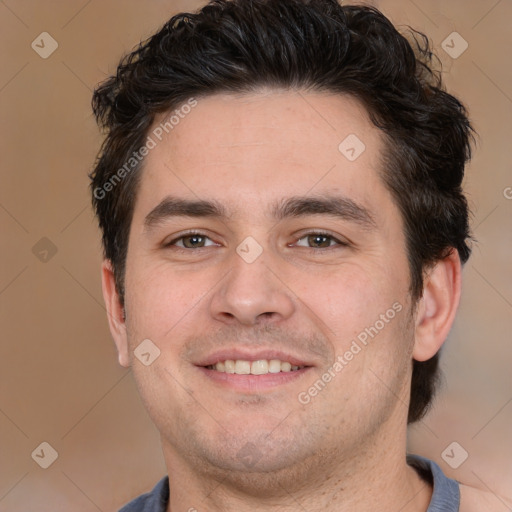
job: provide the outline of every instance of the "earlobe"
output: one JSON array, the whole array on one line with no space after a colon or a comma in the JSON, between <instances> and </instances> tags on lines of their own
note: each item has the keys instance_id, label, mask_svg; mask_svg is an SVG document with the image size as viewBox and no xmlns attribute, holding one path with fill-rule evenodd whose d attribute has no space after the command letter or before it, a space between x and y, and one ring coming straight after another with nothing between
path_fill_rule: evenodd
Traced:
<instances>
[{"instance_id":1,"label":"earlobe","mask_svg":"<svg viewBox=\"0 0 512 512\"><path fill-rule=\"evenodd\" d=\"M447 257L437 262L424 279L423 295L418 305L415 328L415 342L413 352L413 358L418 361L424 361L429 359L437 353L446 339L452 326L459 303L461 291L461 265L459 255L454 248Z\"/></svg>"},{"instance_id":2,"label":"earlobe","mask_svg":"<svg viewBox=\"0 0 512 512\"><path fill-rule=\"evenodd\" d=\"M110 260L105 259L102 264L101 273L102 271L102 291L107 310L108 319L110 330L118 351L118 359L121 366L130 367L130 361L126 327L124 311L116 288L114 274Z\"/></svg>"}]
</instances>

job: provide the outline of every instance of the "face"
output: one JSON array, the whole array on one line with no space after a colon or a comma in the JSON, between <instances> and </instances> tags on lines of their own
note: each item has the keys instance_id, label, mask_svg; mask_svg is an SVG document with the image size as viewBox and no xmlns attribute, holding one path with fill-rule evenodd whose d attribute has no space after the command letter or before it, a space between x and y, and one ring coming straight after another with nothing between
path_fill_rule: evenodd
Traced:
<instances>
[{"instance_id":1,"label":"face","mask_svg":"<svg viewBox=\"0 0 512 512\"><path fill-rule=\"evenodd\" d=\"M247 96L219 95L203 98L169 132L146 156L131 227L126 265L126 340L118 343L122 361L131 364L143 401L160 432L167 459L180 460L208 471L234 470L238 472L297 471L320 463L324 467L356 456L405 429L413 337L408 289L410 283L401 215L379 176L380 156L385 149L380 134L357 101L336 94L265 91ZM144 358L152 364L145 365L133 354L144 339Z\"/></svg>"}]
</instances>

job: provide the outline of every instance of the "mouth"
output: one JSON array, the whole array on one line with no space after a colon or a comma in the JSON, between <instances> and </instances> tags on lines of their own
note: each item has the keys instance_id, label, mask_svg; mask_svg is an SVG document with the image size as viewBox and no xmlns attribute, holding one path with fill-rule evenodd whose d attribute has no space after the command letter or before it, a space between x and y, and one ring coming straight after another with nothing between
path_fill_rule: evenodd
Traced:
<instances>
[{"instance_id":1,"label":"mouth","mask_svg":"<svg viewBox=\"0 0 512 512\"><path fill-rule=\"evenodd\" d=\"M203 374L209 381L239 392L259 392L295 381L311 369L313 365L300 358L274 350L261 351L253 353L239 349L226 351L221 351L211 355L196 365Z\"/></svg>"},{"instance_id":2,"label":"mouth","mask_svg":"<svg viewBox=\"0 0 512 512\"><path fill-rule=\"evenodd\" d=\"M227 359L205 367L206 369L228 374L247 375L261 375L291 372L297 371L307 367L305 366L294 365L288 361L282 361L278 359L263 359L252 361L240 359L235 360Z\"/></svg>"}]
</instances>

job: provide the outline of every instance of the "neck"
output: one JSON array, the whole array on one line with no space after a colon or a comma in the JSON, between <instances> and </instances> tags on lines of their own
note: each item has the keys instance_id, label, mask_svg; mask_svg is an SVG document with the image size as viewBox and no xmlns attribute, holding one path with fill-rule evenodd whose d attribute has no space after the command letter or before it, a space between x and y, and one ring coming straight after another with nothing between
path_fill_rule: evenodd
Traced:
<instances>
[{"instance_id":1,"label":"neck","mask_svg":"<svg viewBox=\"0 0 512 512\"><path fill-rule=\"evenodd\" d=\"M164 441L164 453L169 474L170 490L170 499L167 512L182 510L241 512L268 511L290 512L301 511L343 512L356 510L362 512L378 510L382 512L426 512L433 490L406 462L406 429L402 429L401 443L397 444L397 433L388 428L389 432L379 431L378 439L367 442L364 448L352 453L338 452L318 453L293 467L270 473L233 471L205 466L190 465ZM390 449L391 445L401 449Z\"/></svg>"}]
</instances>

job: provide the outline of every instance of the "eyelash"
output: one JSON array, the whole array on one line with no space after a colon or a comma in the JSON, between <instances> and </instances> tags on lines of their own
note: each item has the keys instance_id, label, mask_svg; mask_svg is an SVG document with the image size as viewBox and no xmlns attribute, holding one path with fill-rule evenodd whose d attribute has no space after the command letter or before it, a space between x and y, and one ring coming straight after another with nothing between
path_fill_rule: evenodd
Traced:
<instances>
[{"instance_id":1,"label":"eyelash","mask_svg":"<svg viewBox=\"0 0 512 512\"><path fill-rule=\"evenodd\" d=\"M196 231L190 231L182 234L178 237L165 244L164 243L164 248L169 248L174 246L176 250L189 252L194 250L203 249L208 247L199 247L195 249L176 246L175 245L177 242L185 238L196 236L207 238L211 240L206 234ZM348 247L349 243L341 241L329 232L321 231L312 231L303 234L297 239L295 243L303 239L313 235L327 237L334 241L341 247ZM325 248L311 247L305 247L313 251L324 251L327 249L332 249L337 248L334 246L330 246Z\"/></svg>"}]
</instances>

